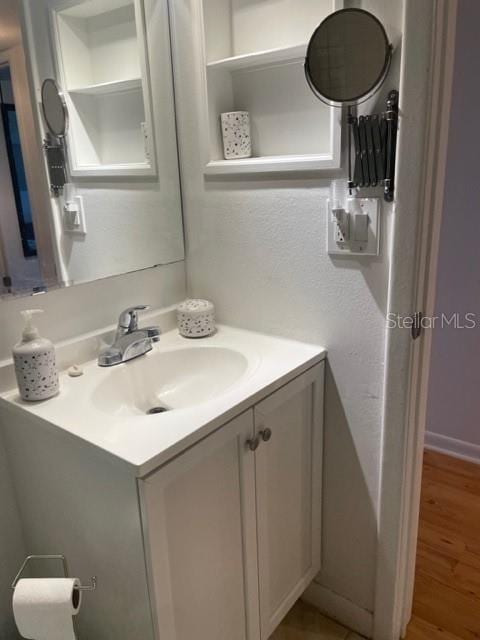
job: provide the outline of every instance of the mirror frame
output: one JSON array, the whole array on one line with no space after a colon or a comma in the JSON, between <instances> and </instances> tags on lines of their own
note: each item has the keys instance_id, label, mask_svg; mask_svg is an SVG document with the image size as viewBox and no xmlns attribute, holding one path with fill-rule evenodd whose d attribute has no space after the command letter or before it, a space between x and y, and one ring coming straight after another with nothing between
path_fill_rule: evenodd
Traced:
<instances>
[{"instance_id":1,"label":"mirror frame","mask_svg":"<svg viewBox=\"0 0 480 640\"><path fill-rule=\"evenodd\" d=\"M313 93L323 102L329 106L337 107L348 106L354 106L364 102L374 95L381 87L388 73L392 61L393 47L388 38L385 28L378 18L370 12L359 8L344 8L329 14L320 24L315 30L310 39L307 49L304 66L305 75L308 84ZM352 12L366 14L377 23L384 37L386 53L385 59L380 73L374 84L365 92L351 99L340 101L329 97L321 93L315 85L311 77L309 60L311 51L312 44L319 30L330 20L340 14L345 12L352 13Z\"/></svg>"}]
</instances>

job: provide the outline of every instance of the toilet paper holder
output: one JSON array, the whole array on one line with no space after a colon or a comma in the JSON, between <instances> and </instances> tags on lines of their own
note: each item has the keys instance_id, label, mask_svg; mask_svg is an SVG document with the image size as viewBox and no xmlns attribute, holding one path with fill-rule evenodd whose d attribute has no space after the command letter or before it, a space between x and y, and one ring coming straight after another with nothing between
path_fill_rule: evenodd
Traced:
<instances>
[{"instance_id":1,"label":"toilet paper holder","mask_svg":"<svg viewBox=\"0 0 480 640\"><path fill-rule=\"evenodd\" d=\"M64 577L68 578L69 576L67 561L64 555L55 554L53 555L30 555L26 557L12 583L11 588L14 590L29 562L33 560L57 560L61 561L63 565ZM91 576L91 585L80 585L76 588L80 591L95 591L97 586L97 576Z\"/></svg>"}]
</instances>

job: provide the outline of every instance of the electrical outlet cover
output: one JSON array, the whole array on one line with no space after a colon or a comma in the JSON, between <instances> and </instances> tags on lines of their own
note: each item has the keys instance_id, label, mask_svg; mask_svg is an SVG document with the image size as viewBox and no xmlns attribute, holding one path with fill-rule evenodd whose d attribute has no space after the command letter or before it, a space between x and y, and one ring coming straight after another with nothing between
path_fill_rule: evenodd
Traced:
<instances>
[{"instance_id":1,"label":"electrical outlet cover","mask_svg":"<svg viewBox=\"0 0 480 640\"><path fill-rule=\"evenodd\" d=\"M354 220L355 213L368 216L368 240L364 242L355 241L352 233L347 241L343 242L337 242L338 225L334 215L333 216L330 199L327 203L327 250L329 254L346 256L351 255L359 256L363 255L370 256L377 256L380 252L380 198L349 198L346 206L350 216L350 228L351 232L355 227Z\"/></svg>"},{"instance_id":2,"label":"electrical outlet cover","mask_svg":"<svg viewBox=\"0 0 480 640\"><path fill-rule=\"evenodd\" d=\"M64 206L63 214L64 228L66 233L74 235L86 235L87 231L85 213L82 196L75 195L72 198L71 202Z\"/></svg>"}]
</instances>

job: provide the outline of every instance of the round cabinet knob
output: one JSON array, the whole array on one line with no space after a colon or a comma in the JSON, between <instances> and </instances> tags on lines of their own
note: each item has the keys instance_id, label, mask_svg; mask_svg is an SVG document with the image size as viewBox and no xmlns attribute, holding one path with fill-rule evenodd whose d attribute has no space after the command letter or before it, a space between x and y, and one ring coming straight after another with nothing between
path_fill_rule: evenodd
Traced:
<instances>
[{"instance_id":1,"label":"round cabinet knob","mask_svg":"<svg viewBox=\"0 0 480 640\"><path fill-rule=\"evenodd\" d=\"M264 442L268 442L271 438L272 436L272 432L270 428L266 428L262 430L259 433L260 436Z\"/></svg>"},{"instance_id":2,"label":"round cabinet knob","mask_svg":"<svg viewBox=\"0 0 480 640\"><path fill-rule=\"evenodd\" d=\"M256 451L260 443L259 439L260 438L256 437L255 438L247 440L246 443L247 447L252 451Z\"/></svg>"}]
</instances>

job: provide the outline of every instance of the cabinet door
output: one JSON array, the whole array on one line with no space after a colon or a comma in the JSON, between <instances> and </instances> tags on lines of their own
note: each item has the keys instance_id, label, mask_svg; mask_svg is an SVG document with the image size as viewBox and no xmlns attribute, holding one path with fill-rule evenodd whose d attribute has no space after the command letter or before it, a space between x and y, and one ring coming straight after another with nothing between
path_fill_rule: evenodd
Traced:
<instances>
[{"instance_id":1,"label":"cabinet door","mask_svg":"<svg viewBox=\"0 0 480 640\"><path fill-rule=\"evenodd\" d=\"M323 425L323 389L324 363L317 365L270 396L255 407L255 428L260 444L256 452L256 482L261 638L266 640L271 634L320 569L321 551L321 480ZM266 442L261 436L269 429Z\"/></svg>"},{"instance_id":2,"label":"cabinet door","mask_svg":"<svg viewBox=\"0 0 480 640\"><path fill-rule=\"evenodd\" d=\"M258 575L255 516L254 455L245 442L253 437L253 412L249 410L139 483L145 520L145 534L154 612L158 638L163 640L259 640Z\"/></svg>"}]
</instances>

